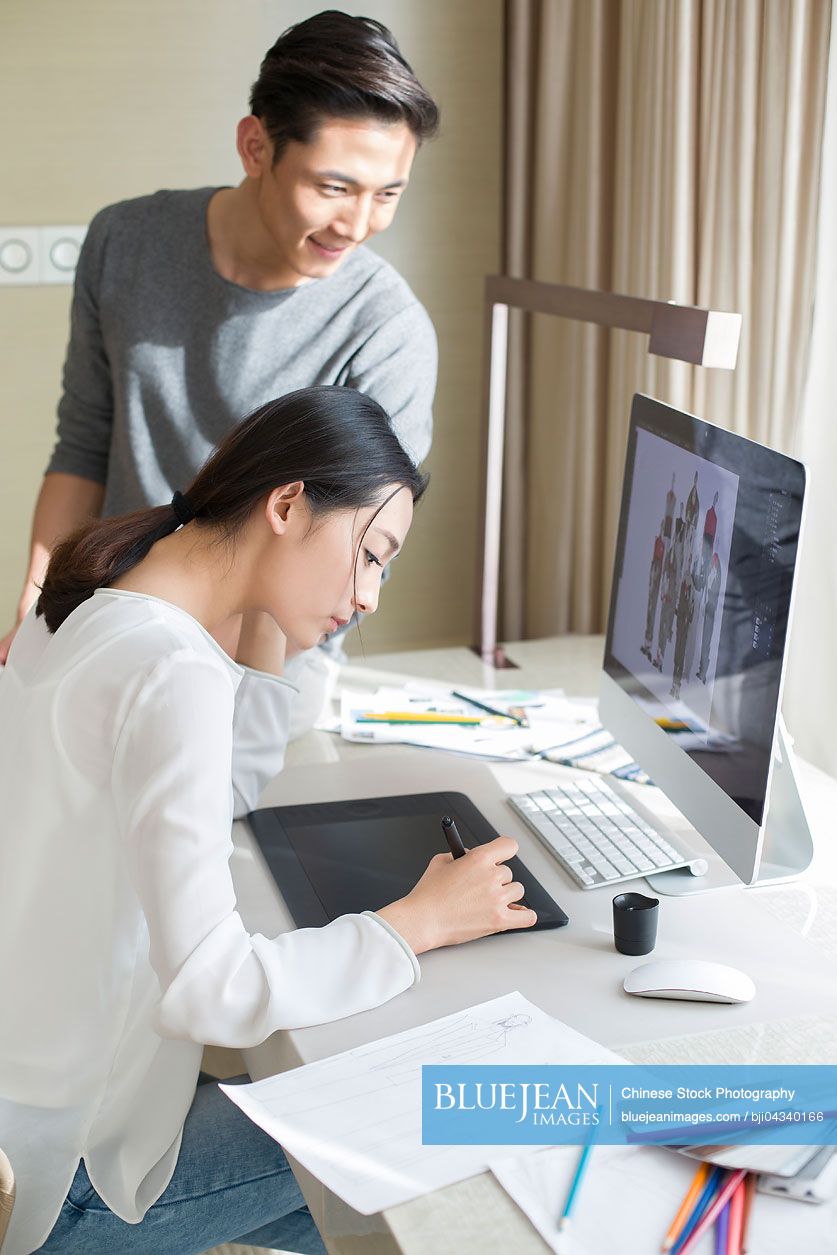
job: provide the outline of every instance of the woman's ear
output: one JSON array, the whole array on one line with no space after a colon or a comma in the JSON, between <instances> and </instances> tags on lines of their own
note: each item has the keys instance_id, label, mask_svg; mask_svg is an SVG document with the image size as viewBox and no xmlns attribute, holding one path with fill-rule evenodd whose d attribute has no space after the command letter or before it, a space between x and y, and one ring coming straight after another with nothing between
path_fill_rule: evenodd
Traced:
<instances>
[{"instance_id":1,"label":"woman's ear","mask_svg":"<svg viewBox=\"0 0 837 1255\"><path fill-rule=\"evenodd\" d=\"M265 509L266 518L274 533L278 535L286 533L290 524L301 514L304 503L304 481L296 481L275 489L269 495Z\"/></svg>"}]
</instances>

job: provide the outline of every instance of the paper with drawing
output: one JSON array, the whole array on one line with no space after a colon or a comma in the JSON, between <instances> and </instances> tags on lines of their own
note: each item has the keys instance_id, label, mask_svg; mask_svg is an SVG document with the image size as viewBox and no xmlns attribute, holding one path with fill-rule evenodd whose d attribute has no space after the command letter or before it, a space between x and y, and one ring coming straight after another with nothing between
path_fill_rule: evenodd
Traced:
<instances>
[{"instance_id":1,"label":"paper with drawing","mask_svg":"<svg viewBox=\"0 0 837 1255\"><path fill-rule=\"evenodd\" d=\"M421 1065L456 1063L536 1064L621 1062L618 1056L543 1012L519 993L515 992L336 1056L249 1085L221 1087L240 1108L338 1196L365 1215L378 1211L484 1171L490 1158L509 1149L486 1146L423 1146L421 1140Z\"/></svg>"}]
</instances>

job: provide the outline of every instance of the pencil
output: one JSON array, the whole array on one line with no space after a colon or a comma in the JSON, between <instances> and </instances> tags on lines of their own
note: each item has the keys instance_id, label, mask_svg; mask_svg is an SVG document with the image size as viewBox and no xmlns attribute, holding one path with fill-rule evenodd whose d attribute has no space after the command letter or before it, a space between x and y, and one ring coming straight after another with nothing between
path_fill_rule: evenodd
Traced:
<instances>
[{"instance_id":1,"label":"pencil","mask_svg":"<svg viewBox=\"0 0 837 1255\"><path fill-rule=\"evenodd\" d=\"M589 1142L582 1149L570 1186L558 1226L560 1231L564 1230L569 1224L573 1207L575 1203L581 1182L585 1172L591 1154L593 1143Z\"/></svg>"},{"instance_id":2,"label":"pencil","mask_svg":"<svg viewBox=\"0 0 837 1255\"><path fill-rule=\"evenodd\" d=\"M723 1178L723 1171L718 1167L712 1167L704 1185L674 1244L672 1251L678 1253L700 1221L711 1204Z\"/></svg>"},{"instance_id":3,"label":"pencil","mask_svg":"<svg viewBox=\"0 0 837 1255\"><path fill-rule=\"evenodd\" d=\"M665 717L660 717L654 720L657 725L667 732L682 731L689 731L690 727L688 723L682 720Z\"/></svg>"},{"instance_id":4,"label":"pencil","mask_svg":"<svg viewBox=\"0 0 837 1255\"><path fill-rule=\"evenodd\" d=\"M729 1223L731 1202L724 1205L718 1216L715 1228L715 1255L728 1255Z\"/></svg>"},{"instance_id":5,"label":"pencil","mask_svg":"<svg viewBox=\"0 0 837 1255\"><path fill-rule=\"evenodd\" d=\"M741 1238L741 1249L742 1255L747 1251L748 1230L754 1198L758 1181L757 1173L750 1172L745 1179L745 1194Z\"/></svg>"},{"instance_id":6,"label":"pencil","mask_svg":"<svg viewBox=\"0 0 837 1255\"><path fill-rule=\"evenodd\" d=\"M721 1255L741 1255L741 1243L746 1186L743 1179L735 1189L726 1208L729 1216L728 1234L726 1248Z\"/></svg>"},{"instance_id":7,"label":"pencil","mask_svg":"<svg viewBox=\"0 0 837 1255\"><path fill-rule=\"evenodd\" d=\"M389 711L381 712L366 711L353 713L354 720L359 723L412 724L435 724L468 726L472 727L481 726L486 722L482 717L478 716L473 717L459 714L448 714L437 712L409 712Z\"/></svg>"},{"instance_id":8,"label":"pencil","mask_svg":"<svg viewBox=\"0 0 837 1255\"><path fill-rule=\"evenodd\" d=\"M477 708L493 715L511 719L520 727L524 727L528 726L528 719L491 706L483 702L460 691L452 690L450 695L459 700L463 700Z\"/></svg>"},{"instance_id":9,"label":"pencil","mask_svg":"<svg viewBox=\"0 0 837 1255\"><path fill-rule=\"evenodd\" d=\"M699 1166L688 1190L666 1234L662 1247L663 1252L669 1251L677 1239L692 1205L703 1188L709 1173L709 1165L703 1161Z\"/></svg>"},{"instance_id":10,"label":"pencil","mask_svg":"<svg viewBox=\"0 0 837 1255\"><path fill-rule=\"evenodd\" d=\"M746 1170L742 1169L730 1173L713 1200L685 1241L678 1249L678 1255L686 1255L714 1221L726 1203L733 1195L746 1174Z\"/></svg>"}]
</instances>

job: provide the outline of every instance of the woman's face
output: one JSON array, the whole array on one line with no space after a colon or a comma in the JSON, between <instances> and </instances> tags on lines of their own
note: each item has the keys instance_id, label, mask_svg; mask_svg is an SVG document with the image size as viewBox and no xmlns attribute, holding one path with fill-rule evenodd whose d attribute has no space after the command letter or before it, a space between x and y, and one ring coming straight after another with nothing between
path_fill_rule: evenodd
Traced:
<instances>
[{"instance_id":1,"label":"woman's face","mask_svg":"<svg viewBox=\"0 0 837 1255\"><path fill-rule=\"evenodd\" d=\"M272 614L292 646L302 650L315 646L350 620L354 613L371 614L377 609L382 572L403 544L412 520L413 506L410 490L393 485L381 491L375 504L355 510L337 510L313 519L303 491L289 501L273 493L268 508L274 534L270 546L271 560L261 568L262 608Z\"/></svg>"}]
</instances>

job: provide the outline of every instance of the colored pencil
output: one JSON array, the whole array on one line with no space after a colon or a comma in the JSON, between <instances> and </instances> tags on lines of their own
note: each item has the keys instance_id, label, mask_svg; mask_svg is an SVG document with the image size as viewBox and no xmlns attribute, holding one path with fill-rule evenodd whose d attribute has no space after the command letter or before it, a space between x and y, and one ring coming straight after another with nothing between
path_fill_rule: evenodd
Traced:
<instances>
[{"instance_id":1,"label":"colored pencil","mask_svg":"<svg viewBox=\"0 0 837 1255\"><path fill-rule=\"evenodd\" d=\"M673 1253L678 1253L700 1221L712 1203L723 1177L723 1171L718 1167L713 1167L705 1183L672 1248Z\"/></svg>"},{"instance_id":2,"label":"colored pencil","mask_svg":"<svg viewBox=\"0 0 837 1255\"><path fill-rule=\"evenodd\" d=\"M359 723L460 725L473 727L487 724L487 720L480 716L472 716L431 712L400 712L396 711L378 712L353 712L353 720Z\"/></svg>"},{"instance_id":3,"label":"colored pencil","mask_svg":"<svg viewBox=\"0 0 837 1255\"><path fill-rule=\"evenodd\" d=\"M657 725L667 732L686 731L690 731L690 726L686 721L665 717L660 717L654 720Z\"/></svg>"},{"instance_id":4,"label":"colored pencil","mask_svg":"<svg viewBox=\"0 0 837 1255\"><path fill-rule=\"evenodd\" d=\"M746 1170L742 1169L729 1173L721 1188L684 1243L678 1249L680 1255L685 1255L691 1250L702 1235L712 1224L726 1203L732 1196L746 1175Z\"/></svg>"},{"instance_id":5,"label":"colored pencil","mask_svg":"<svg viewBox=\"0 0 837 1255\"><path fill-rule=\"evenodd\" d=\"M708 1164L703 1161L699 1166L688 1190L666 1234L662 1247L663 1252L669 1251L677 1239L694 1202L705 1185L710 1170Z\"/></svg>"},{"instance_id":6,"label":"colored pencil","mask_svg":"<svg viewBox=\"0 0 837 1255\"><path fill-rule=\"evenodd\" d=\"M734 1192L727 1207L729 1218L727 1245L723 1255L741 1255L741 1245L746 1187L745 1180L741 1180Z\"/></svg>"},{"instance_id":7,"label":"colored pencil","mask_svg":"<svg viewBox=\"0 0 837 1255\"><path fill-rule=\"evenodd\" d=\"M576 1200L581 1182L587 1167L593 1146L592 1141L583 1147L569 1189L562 1213L559 1219L559 1230L565 1229L570 1222L572 1210Z\"/></svg>"},{"instance_id":8,"label":"colored pencil","mask_svg":"<svg viewBox=\"0 0 837 1255\"><path fill-rule=\"evenodd\" d=\"M525 715L502 710L485 703L460 691L452 690L450 695L459 700L463 700L483 711L500 717L512 719L518 726L523 727L528 726L528 720Z\"/></svg>"},{"instance_id":9,"label":"colored pencil","mask_svg":"<svg viewBox=\"0 0 837 1255\"><path fill-rule=\"evenodd\" d=\"M724 1205L718 1216L715 1228L715 1255L728 1255L728 1243L730 1210L731 1202Z\"/></svg>"},{"instance_id":10,"label":"colored pencil","mask_svg":"<svg viewBox=\"0 0 837 1255\"><path fill-rule=\"evenodd\" d=\"M745 1179L745 1190L744 1211L742 1223L741 1248L742 1255L747 1251L748 1229L758 1181L757 1173L750 1172Z\"/></svg>"}]
</instances>

